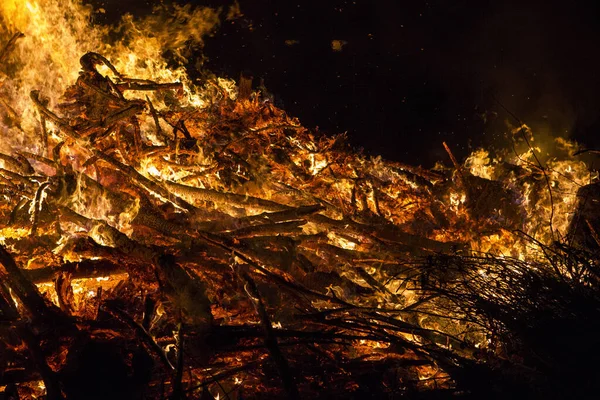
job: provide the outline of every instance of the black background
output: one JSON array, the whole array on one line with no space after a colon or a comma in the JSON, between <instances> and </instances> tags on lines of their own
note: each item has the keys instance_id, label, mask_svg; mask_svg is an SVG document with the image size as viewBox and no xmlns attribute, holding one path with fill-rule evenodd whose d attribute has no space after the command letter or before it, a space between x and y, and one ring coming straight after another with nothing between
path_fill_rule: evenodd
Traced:
<instances>
[{"instance_id":1,"label":"black background","mask_svg":"<svg viewBox=\"0 0 600 400\"><path fill-rule=\"evenodd\" d=\"M600 147L598 132L600 128L600 56L599 2L547 1L543 2L439 0L426 1L380 0L324 0L320 1L238 0L243 16L232 21L225 20L213 37L207 40L204 52L208 59L205 65L215 73L237 79L243 70L251 71L257 82L262 78L266 86L290 114L299 117L303 124L330 133L347 132L354 146L365 148L366 153L426 166L447 158L441 143L445 140L461 158L474 146L505 146L508 115L498 103L503 105L534 129L539 141L552 136L567 136L578 140L590 147ZM150 3L107 1L102 2L107 11L103 20L115 20L125 11L141 15L151 9ZM231 1L195 0L194 5L223 6L223 17ZM332 50L331 40L342 40L348 43L339 52Z\"/></svg>"}]
</instances>

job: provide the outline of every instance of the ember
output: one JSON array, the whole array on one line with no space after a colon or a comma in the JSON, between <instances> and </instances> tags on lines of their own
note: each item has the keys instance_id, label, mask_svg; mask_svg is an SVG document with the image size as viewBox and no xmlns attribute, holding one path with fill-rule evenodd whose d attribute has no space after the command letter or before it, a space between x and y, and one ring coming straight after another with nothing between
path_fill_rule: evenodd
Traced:
<instances>
[{"instance_id":1,"label":"ember","mask_svg":"<svg viewBox=\"0 0 600 400\"><path fill-rule=\"evenodd\" d=\"M1 2L7 40L0 55L3 77L2 122L0 250L1 386L7 398L91 399L96 398L365 398L398 397L419 392L482 395L538 394L544 380L573 367L568 352L548 353L548 343L536 343L528 334L541 335L562 320L596 333L594 322L584 328L577 319L597 314L597 308L573 312L573 304L596 304L598 264L590 254L599 243L579 240L576 250L568 236L595 236L596 220L587 215L577 190L592 191L596 178L581 161L552 159L541 163L527 126L514 129L515 155L494 159L481 149L460 165L449 152L455 167L429 170L356 154L340 136L330 137L311 132L257 92L238 98L234 82L215 78L193 85L179 69L169 69L160 55L161 35L139 36L110 47L101 42L102 33L95 29L84 42L80 30L90 13L75 1L72 27L59 35L74 34L69 49L56 48L50 28L67 10L53 0L26 2L25 10L8 0ZM174 9L198 40L217 23L209 10ZM48 51L57 70L40 70L30 53L33 45ZM553 318L540 318L540 306Z\"/></svg>"}]
</instances>

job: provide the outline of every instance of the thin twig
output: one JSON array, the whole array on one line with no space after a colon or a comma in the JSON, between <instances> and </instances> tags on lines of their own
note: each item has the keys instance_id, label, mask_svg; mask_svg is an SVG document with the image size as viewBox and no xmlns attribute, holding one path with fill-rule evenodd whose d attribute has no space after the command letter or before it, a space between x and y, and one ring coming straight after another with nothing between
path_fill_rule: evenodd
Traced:
<instances>
[{"instance_id":1,"label":"thin twig","mask_svg":"<svg viewBox=\"0 0 600 400\"><path fill-rule=\"evenodd\" d=\"M550 179L546 171L546 169L542 164L530 142L526 135L524 127L526 126L523 121L519 118L499 101L495 96L494 99L500 107L519 123L519 131L532 154L542 173L545 179L548 190L550 203L551 203L551 211L549 223L550 232L552 237L555 237L553 225L553 220L555 211L554 206L554 202Z\"/></svg>"}]
</instances>

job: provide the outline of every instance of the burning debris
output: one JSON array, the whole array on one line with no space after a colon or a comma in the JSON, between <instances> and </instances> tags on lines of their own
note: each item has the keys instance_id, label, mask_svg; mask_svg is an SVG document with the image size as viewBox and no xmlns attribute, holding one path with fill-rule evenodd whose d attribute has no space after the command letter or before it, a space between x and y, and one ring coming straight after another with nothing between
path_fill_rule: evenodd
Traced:
<instances>
[{"instance_id":1,"label":"burning debris","mask_svg":"<svg viewBox=\"0 0 600 400\"><path fill-rule=\"evenodd\" d=\"M2 101L2 131L38 136L25 147L11 139L0 154L0 265L0 348L2 363L0 385L7 398L91 399L96 398L371 398L433 395L466 396L509 395L527 389L531 395L543 394L543 379L560 375L559 363L572 366L569 354L553 354L548 344L532 345L540 329L598 312L575 304L597 304L597 264L590 253L596 249L582 238L595 232L597 221L576 192L595 179L583 163L572 161L539 162L525 126L517 128L515 142L522 134L528 146L511 159L491 160L486 152L475 153L462 165L436 171L360 156L346 145L343 136L329 137L312 133L256 92L238 98L236 86L216 78L196 88L196 101L190 101L189 87L180 82L130 78L101 53L82 54L79 75L58 102L32 90L28 101L35 106L38 126L27 132L11 104ZM21 35L16 33L0 54L0 61L6 61ZM587 225L571 225L576 206ZM565 245L576 235L579 250ZM540 309L555 316L542 319Z\"/></svg>"}]
</instances>

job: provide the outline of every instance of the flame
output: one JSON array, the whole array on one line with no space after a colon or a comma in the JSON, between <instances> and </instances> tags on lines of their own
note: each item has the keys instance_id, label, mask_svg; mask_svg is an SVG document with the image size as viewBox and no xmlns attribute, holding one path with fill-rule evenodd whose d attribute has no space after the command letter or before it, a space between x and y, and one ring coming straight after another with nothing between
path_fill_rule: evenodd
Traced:
<instances>
[{"instance_id":1,"label":"flame","mask_svg":"<svg viewBox=\"0 0 600 400\"><path fill-rule=\"evenodd\" d=\"M465 166L472 175L485 179L499 181L506 188L521 194L520 198L514 200L515 205L520 207L525 218L523 230L526 235L547 246L556 240L562 240L566 237L577 202L577 191L582 187L597 181L598 173L593 171L582 161L573 160L573 158L561 159L557 157L551 157L542 165L535 154L540 154L540 147L526 149L520 153L510 154L505 151L501 158L491 158L488 151L481 149L475 151L465 160ZM501 235L495 234L484 239L490 243L481 250L487 250L495 244L500 245L504 254L512 254L518 258L523 259L528 256L533 256L531 247L526 247L523 243L519 244L520 250L516 255L514 247L518 241L516 237L505 232ZM546 144L546 148L565 149L571 154L577 145L563 138L556 138L554 142ZM517 170L507 172L506 164L515 166ZM527 126L519 127L531 134ZM451 199L452 205L457 201Z\"/></svg>"},{"instance_id":2,"label":"flame","mask_svg":"<svg viewBox=\"0 0 600 400\"><path fill-rule=\"evenodd\" d=\"M474 176L478 176L482 178L491 180L494 179L493 172L494 174L494 168L491 161L489 157L489 152L484 149L477 149L468 156L465 161L465 166Z\"/></svg>"},{"instance_id":3,"label":"flame","mask_svg":"<svg viewBox=\"0 0 600 400\"><path fill-rule=\"evenodd\" d=\"M433 243L448 253L455 243L467 243L464 253L483 253L526 260L538 258L540 251L528 237L546 245L566 237L577 202L577 190L599 179L584 162L568 157L540 157L554 147L571 156L577 145L564 139L532 146L533 135L525 125L512 133L525 132L528 146L514 146L514 150L495 153L482 149L475 150L452 174L443 174L355 154L336 148L338 138L318 138L300 125L298 121L266 103L256 93L249 99L236 101L238 92L235 82L218 77L198 85L187 76L185 65L202 61L191 59L202 46L203 39L219 25L217 10L176 5L156 7L152 14L139 20L127 14L115 28L93 25L93 9L78 0L0 0L0 32L4 38L23 32L0 69L0 113L5 117L0 123L0 153L14 154L25 151L44 156L49 153L43 142L40 116L29 95L37 89L50 109L60 109L64 89L78 80L81 55L91 51L104 54L114 67L100 66L98 72L118 82L127 77L182 84L181 93L151 93L148 98L157 110L172 110L158 124L147 109L138 113L141 144L132 145L133 151L119 153L122 159L132 160L128 167L146 181L153 199L144 199L121 182L113 193L102 184L115 179L94 168L95 145L84 139L58 137L60 129L48 121L52 148L60 147L56 163L69 168L65 176L58 174L59 166L35 166L46 175L26 208L31 226L56 190L64 192L58 205L78 214L43 233L50 237L60 236L51 255L33 255L26 265L30 269L51 259L60 263L103 259L73 250L83 234L108 253L130 238L143 235L136 219L143 214L143 201L162 200L165 206L160 209L168 223L147 228L165 243L179 236L178 215L167 206L185 208L184 199L208 215L204 221L196 214L189 218L218 226L226 235L248 227L235 225L246 217L254 222L267 213L286 212L291 208L322 205L318 217L285 221L297 225L291 234L319 237L302 245L303 257L317 259L333 270L349 257L353 268L339 273L356 287L332 284L322 290L328 295L370 309L400 310L420 302L419 283L407 273L389 273L387 266L411 269L397 260L405 246L421 249ZM129 272L70 280L68 285L74 299L74 313L83 313L87 302L95 302L101 292L113 290L131 278ZM193 134L189 147L177 141L174 158L157 131L175 130L170 123L184 118ZM362 339L355 344L358 356L379 357L391 344L383 340ZM33 236L31 228L0 226L0 243L12 243ZM432 367L422 367L417 376L426 386L450 379L444 372ZM260 180L249 178L254 171L226 151L246 152L260 162ZM367 258L368 251L393 241L399 251L391 257ZM60 307L56 281L36 284L41 293ZM212 107L216 103L230 133L219 138ZM417 318L419 326L438 331L441 323L425 316ZM168 313L161 302L153 313L152 326ZM375 220L382 230L369 235L360 230ZM146 105L146 94L126 91L127 100L139 99ZM419 345L424 340L413 333L400 332L403 337ZM495 276L482 269L477 271L478 278L492 282ZM323 310L331 305L322 299L313 302L314 309ZM0 167L13 173L10 159L0 159ZM262 154L276 151L276 144L286 150L271 159ZM272 321L273 328L282 331L288 322ZM324 245L337 249L334 257L322 249ZM376 293L354 298L357 290ZM246 116L251 121L242 127L235 125ZM171 192L183 201L169 203ZM236 263L245 263L236 255L232 256ZM451 342L439 347L453 349ZM214 149L204 143L218 143ZM235 385L243 381L235 376ZM227 168L219 167L226 160Z\"/></svg>"},{"instance_id":4,"label":"flame","mask_svg":"<svg viewBox=\"0 0 600 400\"><path fill-rule=\"evenodd\" d=\"M19 32L25 35L17 42L0 74L1 81L0 92L19 119L13 127L0 124L4 150L9 146L36 152L40 149L39 132L39 117L28 95L34 90L41 90L42 97L48 99L51 108L60 102L60 97L66 87L77 79L81 66L78 59L84 54L93 51L105 55L122 75L168 82L182 82L184 86L184 95L181 101L190 106L201 107L205 105L204 94L196 89L187 76L184 64L192 61L185 52L191 46L200 47L204 36L212 32L219 22L218 13L210 8L195 8L190 5L156 6L151 15L138 19L126 14L116 27L104 27L93 24L93 8L77 0L1 0L0 5L0 35L8 38ZM232 82L220 78L219 83L232 96ZM174 68L165 57L166 52L172 56L171 64L180 65ZM119 37L115 42L111 37Z\"/></svg>"}]
</instances>

